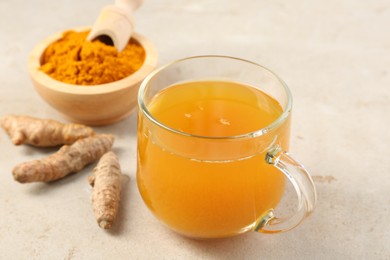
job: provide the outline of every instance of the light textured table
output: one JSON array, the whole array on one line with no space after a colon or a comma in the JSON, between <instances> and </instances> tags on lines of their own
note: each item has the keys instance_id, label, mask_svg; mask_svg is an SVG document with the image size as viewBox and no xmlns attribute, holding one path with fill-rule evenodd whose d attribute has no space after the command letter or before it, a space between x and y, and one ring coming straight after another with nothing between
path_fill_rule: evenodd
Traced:
<instances>
[{"instance_id":1,"label":"light textured table","mask_svg":"<svg viewBox=\"0 0 390 260\"><path fill-rule=\"evenodd\" d=\"M88 167L80 173L51 184L19 184L12 179L11 170L18 163L48 154L53 150L35 149L28 146L14 147L4 132L0 133L0 259L390 259L390 32L390 2L386 0L360 1L335 0L325 1L222 1L204 0L184 1L162 0L158 1L146 0L136 16L137 30L154 42L159 52L159 65L182 57L203 54L223 54L249 59L271 68L285 80L293 92L294 104L291 152L313 173L318 191L318 207L312 216L296 229L282 234L268 235L251 232L235 238L212 241L194 241L175 234L159 223L143 205L136 186L136 115L114 125L96 128L97 132L109 132L118 136L114 148L120 157L123 173L130 177L124 187L119 217L115 227L109 232L102 231L95 222L90 203L90 190L86 179L93 167ZM46 104L34 90L27 71L27 56L35 44L52 33L77 26L91 25L102 7L114 1L39 0L33 1L0 1L0 116L11 113L24 114L63 120L61 116Z\"/></svg>"}]
</instances>

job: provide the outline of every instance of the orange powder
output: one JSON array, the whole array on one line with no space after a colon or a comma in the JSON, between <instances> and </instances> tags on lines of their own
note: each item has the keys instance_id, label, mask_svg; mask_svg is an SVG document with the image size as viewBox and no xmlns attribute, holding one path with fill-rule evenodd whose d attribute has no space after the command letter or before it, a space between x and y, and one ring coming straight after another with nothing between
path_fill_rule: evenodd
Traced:
<instances>
[{"instance_id":1,"label":"orange powder","mask_svg":"<svg viewBox=\"0 0 390 260\"><path fill-rule=\"evenodd\" d=\"M63 33L62 37L47 47L42 56L42 63L41 70L53 78L66 83L81 85L96 85L113 82L121 79L130 75L139 69L142 65L145 59L145 50L137 41L132 38L122 52L118 52L115 47L107 45L99 41L86 41L89 31L80 32L68 31Z\"/></svg>"}]
</instances>

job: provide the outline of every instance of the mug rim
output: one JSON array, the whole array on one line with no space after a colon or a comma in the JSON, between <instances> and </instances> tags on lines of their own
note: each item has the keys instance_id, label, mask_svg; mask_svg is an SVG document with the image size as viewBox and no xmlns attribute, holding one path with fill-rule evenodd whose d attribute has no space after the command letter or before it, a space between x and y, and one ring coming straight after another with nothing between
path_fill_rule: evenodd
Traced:
<instances>
[{"instance_id":1,"label":"mug rim","mask_svg":"<svg viewBox=\"0 0 390 260\"><path fill-rule=\"evenodd\" d=\"M170 62L151 72L142 82L139 89L138 94L138 103L139 107L144 115L155 124L161 127L170 132L183 136L204 139L238 139L258 137L264 135L269 132L281 125L288 117L292 108L292 95L290 90L285 82L275 73L271 70L264 66L254 62L241 58L223 55L200 55L196 56L192 56L180 59ZM143 97L146 90L149 82L158 74L162 71L176 64L187 60L200 59L204 59L207 58L218 58L234 60L243 62L251 64L256 66L268 72L276 78L276 80L280 82L284 90L287 97L287 102L283 111L279 117L271 123L264 127L260 129L246 133L237 135L217 136L198 135L189 133L170 127L156 119L150 112L146 106L145 102Z\"/></svg>"}]
</instances>

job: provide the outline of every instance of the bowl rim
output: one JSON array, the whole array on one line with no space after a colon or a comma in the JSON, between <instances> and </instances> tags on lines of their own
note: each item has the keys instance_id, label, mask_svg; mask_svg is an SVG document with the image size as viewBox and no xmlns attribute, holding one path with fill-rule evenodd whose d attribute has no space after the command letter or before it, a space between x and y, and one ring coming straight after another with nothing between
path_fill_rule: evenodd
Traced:
<instances>
[{"instance_id":1,"label":"bowl rim","mask_svg":"<svg viewBox=\"0 0 390 260\"><path fill-rule=\"evenodd\" d=\"M41 66L40 60L43 53L49 44L61 38L64 32L73 30L79 32L88 30L92 27L77 27L57 32L46 38L35 46L31 52L28 59L28 69L30 73L30 76L42 86L51 90L68 94L89 95L103 94L118 91L135 85L143 80L148 74L154 70L157 64L157 51L154 45L142 35L136 32L132 33L132 37L141 44L145 51L145 59L143 65L136 71L132 74L122 79L108 83L96 85L78 85L62 82L51 77L39 69Z\"/></svg>"}]
</instances>

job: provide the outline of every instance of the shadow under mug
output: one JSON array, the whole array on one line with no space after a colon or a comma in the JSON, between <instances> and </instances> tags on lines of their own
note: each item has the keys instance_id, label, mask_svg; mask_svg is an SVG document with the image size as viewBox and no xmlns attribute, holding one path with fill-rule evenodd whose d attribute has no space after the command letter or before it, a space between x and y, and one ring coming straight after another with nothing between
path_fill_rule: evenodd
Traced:
<instances>
[{"instance_id":1,"label":"shadow under mug","mask_svg":"<svg viewBox=\"0 0 390 260\"><path fill-rule=\"evenodd\" d=\"M270 70L258 64L237 58L222 56L198 56L175 61L151 73L142 83L139 92L137 182L140 193L145 203L155 216L173 230L186 236L197 238L213 238L233 236L252 230L268 233L275 233L289 230L295 227L312 212L316 204L316 190L310 175L303 166L289 155L290 116L292 105L292 99L290 91L284 82ZM278 118L264 128L245 134L233 136L215 137L195 135L172 128L156 119L149 109L154 97L164 89L182 82L211 81L213 80L235 82L256 88L276 100L283 110ZM281 218L275 215L275 209L283 196L286 180L290 181L296 192L298 203L291 216Z\"/></svg>"}]
</instances>

